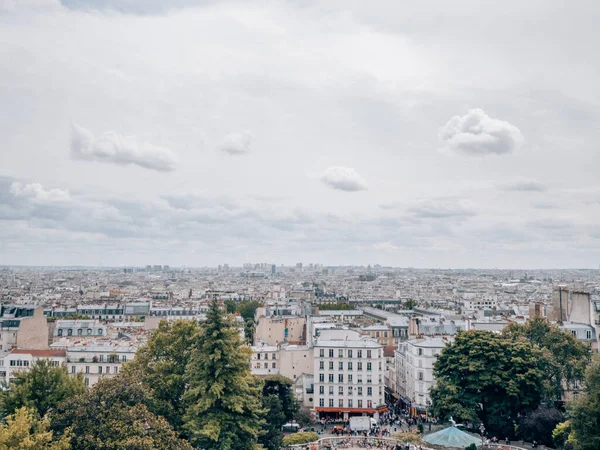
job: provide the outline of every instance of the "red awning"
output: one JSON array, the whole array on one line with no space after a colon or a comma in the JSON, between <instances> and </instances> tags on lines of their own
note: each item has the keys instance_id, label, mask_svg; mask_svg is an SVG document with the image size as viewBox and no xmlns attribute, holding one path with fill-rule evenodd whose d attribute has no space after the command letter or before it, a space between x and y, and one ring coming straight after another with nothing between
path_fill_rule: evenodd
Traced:
<instances>
[{"instance_id":1,"label":"red awning","mask_svg":"<svg viewBox=\"0 0 600 450\"><path fill-rule=\"evenodd\" d=\"M344 408L332 408L320 407L316 407L315 410L317 412L339 412L360 413L375 413L376 411L377 410L371 409L366 409Z\"/></svg>"}]
</instances>

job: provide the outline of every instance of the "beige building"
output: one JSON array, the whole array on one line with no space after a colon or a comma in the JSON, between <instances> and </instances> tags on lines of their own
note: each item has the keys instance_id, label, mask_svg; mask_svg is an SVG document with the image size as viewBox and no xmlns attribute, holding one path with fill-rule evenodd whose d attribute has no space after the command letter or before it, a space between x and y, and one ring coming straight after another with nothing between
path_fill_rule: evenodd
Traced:
<instances>
[{"instance_id":1,"label":"beige building","mask_svg":"<svg viewBox=\"0 0 600 450\"><path fill-rule=\"evenodd\" d=\"M253 352L251 357L250 364L251 373L256 376L262 376L275 375L279 374L280 369L279 366L279 348L276 346L270 345L263 341L251 347Z\"/></svg>"},{"instance_id":2,"label":"beige building","mask_svg":"<svg viewBox=\"0 0 600 450\"><path fill-rule=\"evenodd\" d=\"M294 381L303 375L313 375L314 371L314 363L313 348L309 346L284 344L280 346L279 356L280 360L279 371L280 374Z\"/></svg>"},{"instance_id":3,"label":"beige building","mask_svg":"<svg viewBox=\"0 0 600 450\"><path fill-rule=\"evenodd\" d=\"M48 324L42 307L15 305L0 305L0 351L9 351L14 348L41 349L47 349L49 333Z\"/></svg>"},{"instance_id":4,"label":"beige building","mask_svg":"<svg viewBox=\"0 0 600 450\"><path fill-rule=\"evenodd\" d=\"M270 345L276 345L285 342L300 344L306 342L306 318L302 316L276 316L264 317L258 317L258 323L255 330L254 341L256 343L263 341Z\"/></svg>"}]
</instances>

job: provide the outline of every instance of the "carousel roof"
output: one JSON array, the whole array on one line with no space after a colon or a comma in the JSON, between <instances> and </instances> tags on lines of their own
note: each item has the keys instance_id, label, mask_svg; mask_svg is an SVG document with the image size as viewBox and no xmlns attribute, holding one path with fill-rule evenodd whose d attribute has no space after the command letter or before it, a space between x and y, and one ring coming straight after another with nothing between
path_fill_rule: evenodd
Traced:
<instances>
[{"instance_id":1,"label":"carousel roof","mask_svg":"<svg viewBox=\"0 0 600 450\"><path fill-rule=\"evenodd\" d=\"M473 444L477 445L481 443L481 439L452 426L428 435L427 435L422 438L425 442L432 444L450 448L463 448Z\"/></svg>"}]
</instances>

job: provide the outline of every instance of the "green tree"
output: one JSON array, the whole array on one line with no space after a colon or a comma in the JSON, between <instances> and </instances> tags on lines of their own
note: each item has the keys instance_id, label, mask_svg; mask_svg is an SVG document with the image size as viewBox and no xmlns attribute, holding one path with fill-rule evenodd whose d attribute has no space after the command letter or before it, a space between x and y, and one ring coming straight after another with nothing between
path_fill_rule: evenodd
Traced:
<instances>
[{"instance_id":1,"label":"green tree","mask_svg":"<svg viewBox=\"0 0 600 450\"><path fill-rule=\"evenodd\" d=\"M154 400L153 411L158 415L164 416L175 429L179 429L182 425L185 406L183 399L186 389L185 372L192 352L197 343L197 338L200 327L196 321L184 320L179 320L173 322L161 321L158 328L153 332L146 345L139 349L133 361L124 366L124 372L129 378L140 381L152 394Z\"/></svg>"},{"instance_id":2,"label":"green tree","mask_svg":"<svg viewBox=\"0 0 600 450\"><path fill-rule=\"evenodd\" d=\"M417 306L417 302L411 299L408 299L403 305L403 309L407 310L411 310L414 309L415 306Z\"/></svg>"},{"instance_id":3,"label":"green tree","mask_svg":"<svg viewBox=\"0 0 600 450\"><path fill-rule=\"evenodd\" d=\"M291 380L285 377L277 375L265 377L262 391L263 401L263 407L266 411L266 415L265 434L259 437L259 442L266 448L270 450L278 450L281 446L282 436L282 426L287 422L292 420L297 410L297 406L291 390L292 384Z\"/></svg>"},{"instance_id":4,"label":"green tree","mask_svg":"<svg viewBox=\"0 0 600 450\"><path fill-rule=\"evenodd\" d=\"M251 348L242 347L238 331L230 317L225 317L215 300L213 301L198 336L197 347L193 350L186 372L186 378L189 388L185 395L189 405L184 418L184 428L189 433L191 442L197 447L215 450L249 450L255 448L262 429L264 412L261 402L261 383L251 375L249 367Z\"/></svg>"},{"instance_id":5,"label":"green tree","mask_svg":"<svg viewBox=\"0 0 600 450\"><path fill-rule=\"evenodd\" d=\"M259 301L253 300L242 300L237 306L236 311L240 313L244 320L250 319L254 320L256 310L260 305Z\"/></svg>"},{"instance_id":6,"label":"green tree","mask_svg":"<svg viewBox=\"0 0 600 450\"><path fill-rule=\"evenodd\" d=\"M225 300L226 312L232 314L236 312L238 306L236 301L229 299L227 300Z\"/></svg>"},{"instance_id":7,"label":"green tree","mask_svg":"<svg viewBox=\"0 0 600 450\"><path fill-rule=\"evenodd\" d=\"M458 333L454 342L442 351L434 365L434 374L437 380L437 386L431 390L432 411L435 416L445 420L451 415L458 419L471 422L477 425L479 421L483 422L488 430L505 435L512 435L514 431L513 425L519 416L527 413L538 407L544 393L544 359L541 352L524 339L511 340L499 335L485 331L470 331Z\"/></svg>"},{"instance_id":8,"label":"green tree","mask_svg":"<svg viewBox=\"0 0 600 450\"><path fill-rule=\"evenodd\" d=\"M540 406L540 407L524 416L519 425L519 434L524 440L531 441L535 440L544 445L552 445L553 441L552 434L557 425L564 419L563 414L555 408L551 408Z\"/></svg>"},{"instance_id":9,"label":"green tree","mask_svg":"<svg viewBox=\"0 0 600 450\"><path fill-rule=\"evenodd\" d=\"M282 442L283 446L287 446L300 444L304 444L317 441L320 437L314 432L298 432L284 437Z\"/></svg>"},{"instance_id":10,"label":"green tree","mask_svg":"<svg viewBox=\"0 0 600 450\"><path fill-rule=\"evenodd\" d=\"M16 372L14 380L0 392L0 413L4 418L23 406L33 408L39 417L43 417L61 402L82 393L86 390L81 374L75 377L68 375L65 367L53 367L48 360L41 359L34 362L28 371Z\"/></svg>"},{"instance_id":11,"label":"green tree","mask_svg":"<svg viewBox=\"0 0 600 450\"><path fill-rule=\"evenodd\" d=\"M191 450L189 443L181 439L164 417L157 417L148 407L153 401L151 392L140 382L130 378L123 373L113 378L103 378L94 387L83 394L62 403L51 416L53 429L59 437L72 429L71 444L75 450Z\"/></svg>"},{"instance_id":12,"label":"green tree","mask_svg":"<svg viewBox=\"0 0 600 450\"><path fill-rule=\"evenodd\" d=\"M574 442L576 450L598 450L600 447L600 358L594 358L592 364L586 371L584 392L577 398L570 401L567 406L568 416L570 417L571 429L571 437Z\"/></svg>"},{"instance_id":13,"label":"green tree","mask_svg":"<svg viewBox=\"0 0 600 450\"><path fill-rule=\"evenodd\" d=\"M57 439L53 440L53 432L49 430L49 419L38 419L37 413L34 409L23 407L16 410L14 414L8 416L6 420L6 424L0 424L0 450L67 450L71 448L69 442L70 436L70 432Z\"/></svg>"},{"instance_id":14,"label":"green tree","mask_svg":"<svg viewBox=\"0 0 600 450\"><path fill-rule=\"evenodd\" d=\"M548 363L545 374L551 400L560 400L564 392L565 382L572 385L573 382L582 380L589 362L590 352L589 348L571 334L564 331L541 318L535 318L521 325L514 323L507 326L503 332L504 336L513 340L523 337L541 348Z\"/></svg>"}]
</instances>

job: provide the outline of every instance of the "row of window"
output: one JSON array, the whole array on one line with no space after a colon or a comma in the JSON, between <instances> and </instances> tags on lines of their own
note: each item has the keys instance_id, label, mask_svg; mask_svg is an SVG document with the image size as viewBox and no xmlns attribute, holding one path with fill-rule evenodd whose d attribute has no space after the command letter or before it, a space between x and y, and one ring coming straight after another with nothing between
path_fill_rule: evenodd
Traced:
<instances>
[{"instance_id":1,"label":"row of window","mask_svg":"<svg viewBox=\"0 0 600 450\"><path fill-rule=\"evenodd\" d=\"M363 361L358 361L355 368L359 371L363 370ZM346 366L349 371L354 370L354 365L352 361L348 361ZM325 361L319 361L319 370L325 370ZM344 370L344 362L339 360L338 365L338 370ZM367 361L366 366L366 370L371 372L372 368L372 363ZM329 361L329 370L334 370L334 361ZM378 365L380 371L382 369L382 362L380 361Z\"/></svg>"},{"instance_id":2,"label":"row of window","mask_svg":"<svg viewBox=\"0 0 600 450\"><path fill-rule=\"evenodd\" d=\"M328 349L328 356L331 358L335 357L335 349ZM339 358L344 358L344 349L338 349L337 356ZM354 353L352 349L348 349L346 358L353 358ZM356 357L360 359L363 357L363 350L356 350ZM366 350L366 358L368 359L372 358L372 350ZM320 349L319 357L324 358L325 356L325 349ZM381 356L381 350L379 350L378 355L379 359Z\"/></svg>"},{"instance_id":3,"label":"row of window","mask_svg":"<svg viewBox=\"0 0 600 450\"><path fill-rule=\"evenodd\" d=\"M15 367L29 367L31 363L27 360L10 360L10 366ZM56 367L60 365L59 361L51 361L51 366Z\"/></svg>"},{"instance_id":4,"label":"row of window","mask_svg":"<svg viewBox=\"0 0 600 450\"><path fill-rule=\"evenodd\" d=\"M67 334L65 335L69 336L73 336L73 329L69 328L67 330L66 328ZM78 337L83 335L83 330L84 329L81 328L77 329L77 333ZM63 336L64 330L60 327L57 332L58 336ZM103 329L99 328L97 331L97 335L99 335L99 336L103 335ZM92 335L93 330L90 328L87 329L87 334L88 336Z\"/></svg>"},{"instance_id":5,"label":"row of window","mask_svg":"<svg viewBox=\"0 0 600 450\"><path fill-rule=\"evenodd\" d=\"M276 353L272 353L272 358L270 358L274 360L277 359L277 355ZM268 353L264 353L264 358L262 359L268 360L269 358L269 357ZM261 353L257 353L257 359L260 360L261 358Z\"/></svg>"},{"instance_id":6,"label":"row of window","mask_svg":"<svg viewBox=\"0 0 600 450\"><path fill-rule=\"evenodd\" d=\"M337 390L339 395L344 395L345 390L347 390L348 394L352 394L352 387L345 389L344 386L338 386ZM366 390L366 396L373 396L373 389L370 385ZM358 397L363 395L363 386L359 386L356 388ZM329 386L328 390L330 395L335 395L335 390L334 386ZM319 388L319 394L325 394L325 386L320 385ZM382 393L382 388L383 387L379 386L379 395L383 394Z\"/></svg>"},{"instance_id":7,"label":"row of window","mask_svg":"<svg viewBox=\"0 0 600 450\"><path fill-rule=\"evenodd\" d=\"M338 399L338 408L344 408L345 403L344 399ZM347 408L353 408L354 404L353 399L347 399ZM373 408L373 400L366 400L366 408ZM319 402L319 406L324 408L325 404L325 399L320 397ZM363 408L363 400L359 399L356 406L358 408ZM328 407L334 407L334 399L329 399Z\"/></svg>"},{"instance_id":8,"label":"row of window","mask_svg":"<svg viewBox=\"0 0 600 450\"><path fill-rule=\"evenodd\" d=\"M259 369L261 368L261 363L256 363L255 369ZM268 365L269 364L265 362L264 364L264 368L267 369L269 368ZM276 368L276 364L274 361L272 364L272 368Z\"/></svg>"},{"instance_id":9,"label":"row of window","mask_svg":"<svg viewBox=\"0 0 600 450\"><path fill-rule=\"evenodd\" d=\"M110 367L106 365L105 371L102 366L98 366L98 374L110 374ZM118 365L113 367L113 372L114 374L118 373L119 369ZM90 366L85 366L85 373L88 374L93 372L90 372ZM74 374L76 373L76 366L71 366L71 373Z\"/></svg>"},{"instance_id":10,"label":"row of window","mask_svg":"<svg viewBox=\"0 0 600 450\"><path fill-rule=\"evenodd\" d=\"M344 374L338 374L337 383L344 383ZM328 382L333 384L335 379L334 374L328 374ZM357 374L357 383L362 385L363 379L362 374ZM349 384L353 383L353 374L347 374L347 381ZM372 376L367 374L366 379L366 383L371 385L372 381ZM325 382L325 374L320 373L319 376L319 382ZM381 375L379 375L379 383L381 383Z\"/></svg>"}]
</instances>

